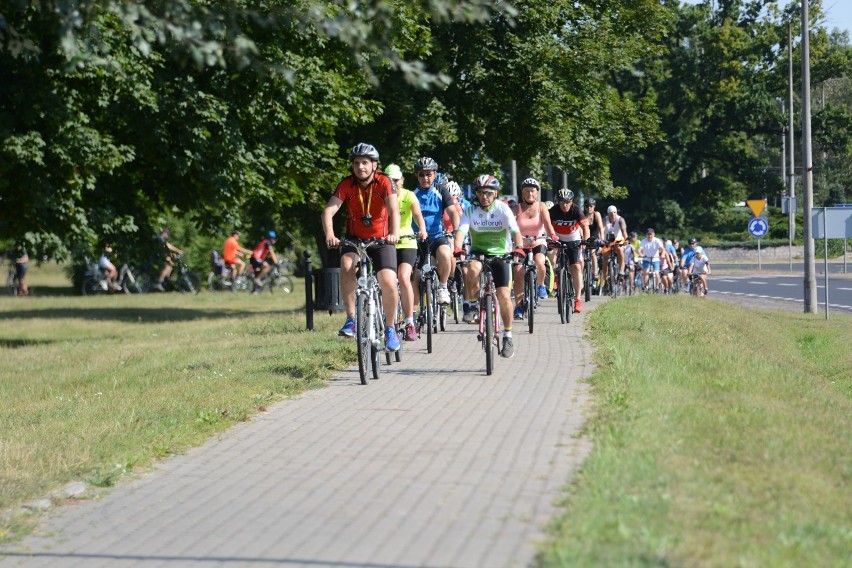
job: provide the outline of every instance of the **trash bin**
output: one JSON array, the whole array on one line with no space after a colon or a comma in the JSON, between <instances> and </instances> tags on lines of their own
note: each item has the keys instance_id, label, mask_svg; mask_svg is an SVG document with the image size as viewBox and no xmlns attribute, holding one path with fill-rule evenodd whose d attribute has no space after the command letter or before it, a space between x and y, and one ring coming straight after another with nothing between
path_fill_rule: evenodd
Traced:
<instances>
[{"instance_id":1,"label":"trash bin","mask_svg":"<svg viewBox=\"0 0 852 568\"><path fill-rule=\"evenodd\" d=\"M344 306L342 302L340 287L340 268L313 269L314 291L314 302L313 307L315 311L320 310L328 310L329 314L339 311L344 311Z\"/></svg>"}]
</instances>

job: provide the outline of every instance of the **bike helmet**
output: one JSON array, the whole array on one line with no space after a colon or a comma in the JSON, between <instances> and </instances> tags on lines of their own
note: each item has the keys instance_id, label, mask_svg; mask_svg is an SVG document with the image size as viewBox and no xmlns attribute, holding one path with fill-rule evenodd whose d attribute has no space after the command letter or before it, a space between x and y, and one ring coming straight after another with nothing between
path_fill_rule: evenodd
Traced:
<instances>
[{"instance_id":1,"label":"bike helmet","mask_svg":"<svg viewBox=\"0 0 852 568\"><path fill-rule=\"evenodd\" d=\"M638 237L638 233L636 231L632 231L629 233L629 237L632 239L634 239Z\"/></svg>"},{"instance_id":2,"label":"bike helmet","mask_svg":"<svg viewBox=\"0 0 852 568\"><path fill-rule=\"evenodd\" d=\"M397 180L402 178L402 172L399 166L395 164L390 164L385 168L385 172L392 180Z\"/></svg>"},{"instance_id":3,"label":"bike helmet","mask_svg":"<svg viewBox=\"0 0 852 568\"><path fill-rule=\"evenodd\" d=\"M436 171L436 173L438 169L438 165L436 161L429 157L420 157L415 163L414 167L415 171Z\"/></svg>"},{"instance_id":4,"label":"bike helmet","mask_svg":"<svg viewBox=\"0 0 852 568\"><path fill-rule=\"evenodd\" d=\"M697 243L697 239L693 237L694 238L689 238L688 243L689 244L695 244Z\"/></svg>"},{"instance_id":5,"label":"bike helmet","mask_svg":"<svg viewBox=\"0 0 852 568\"><path fill-rule=\"evenodd\" d=\"M530 177L523 180L521 187L522 189L526 187L534 187L540 190L541 186L539 182L534 178Z\"/></svg>"},{"instance_id":6,"label":"bike helmet","mask_svg":"<svg viewBox=\"0 0 852 568\"><path fill-rule=\"evenodd\" d=\"M379 154L376 148L370 144L360 143L353 147L349 154L349 158L350 160L356 157L363 156L370 158L372 161L379 162Z\"/></svg>"},{"instance_id":7,"label":"bike helmet","mask_svg":"<svg viewBox=\"0 0 852 568\"><path fill-rule=\"evenodd\" d=\"M484 174L479 176L476 180L474 185L477 190L481 188L491 190L499 191L501 187L499 181L493 176L486 174Z\"/></svg>"},{"instance_id":8,"label":"bike helmet","mask_svg":"<svg viewBox=\"0 0 852 568\"><path fill-rule=\"evenodd\" d=\"M586 205L592 205L592 206L596 205L596 201L595 199L590 197L585 201Z\"/></svg>"},{"instance_id":9,"label":"bike helmet","mask_svg":"<svg viewBox=\"0 0 852 568\"><path fill-rule=\"evenodd\" d=\"M558 201L562 202L563 201L572 201L574 198L574 192L567 188L563 188L558 191L557 195Z\"/></svg>"},{"instance_id":10,"label":"bike helmet","mask_svg":"<svg viewBox=\"0 0 852 568\"><path fill-rule=\"evenodd\" d=\"M549 209L553 208L554 204L554 202L549 200L545 202L545 206Z\"/></svg>"},{"instance_id":11,"label":"bike helmet","mask_svg":"<svg viewBox=\"0 0 852 568\"><path fill-rule=\"evenodd\" d=\"M277 239L277 233L274 231L268 231L267 236L267 238L273 239Z\"/></svg>"},{"instance_id":12,"label":"bike helmet","mask_svg":"<svg viewBox=\"0 0 852 568\"><path fill-rule=\"evenodd\" d=\"M449 181L447 185L447 189L451 196L456 199L460 199L462 194L461 188L457 182L453 181Z\"/></svg>"}]
</instances>

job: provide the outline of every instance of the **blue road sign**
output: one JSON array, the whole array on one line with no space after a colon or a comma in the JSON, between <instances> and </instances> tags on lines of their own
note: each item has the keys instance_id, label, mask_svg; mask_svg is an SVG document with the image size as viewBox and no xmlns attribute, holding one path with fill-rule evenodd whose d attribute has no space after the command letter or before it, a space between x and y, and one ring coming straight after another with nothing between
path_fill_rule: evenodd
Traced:
<instances>
[{"instance_id":1,"label":"blue road sign","mask_svg":"<svg viewBox=\"0 0 852 568\"><path fill-rule=\"evenodd\" d=\"M768 232L768 223L766 219L762 217L755 217L750 220L748 224L748 230L751 236L759 239L765 236Z\"/></svg>"}]
</instances>

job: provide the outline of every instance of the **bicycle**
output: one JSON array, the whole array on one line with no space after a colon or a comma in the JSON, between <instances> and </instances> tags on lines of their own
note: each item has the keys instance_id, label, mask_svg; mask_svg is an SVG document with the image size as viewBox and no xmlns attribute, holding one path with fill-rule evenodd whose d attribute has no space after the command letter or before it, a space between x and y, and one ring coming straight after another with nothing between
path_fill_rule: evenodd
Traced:
<instances>
[{"instance_id":1,"label":"bicycle","mask_svg":"<svg viewBox=\"0 0 852 568\"><path fill-rule=\"evenodd\" d=\"M522 301L528 325L528 330L531 335L534 331L534 318L535 310L538 306L537 281L537 268L534 259L534 254L532 250L527 250L523 261L518 263L512 262L513 266L524 266L524 288Z\"/></svg>"},{"instance_id":2,"label":"bicycle","mask_svg":"<svg viewBox=\"0 0 852 568\"><path fill-rule=\"evenodd\" d=\"M615 299L622 295L624 291L624 280L619 270L618 259L613 248L619 244L611 244L607 262L607 276L604 286L611 298Z\"/></svg>"},{"instance_id":3,"label":"bicycle","mask_svg":"<svg viewBox=\"0 0 852 568\"><path fill-rule=\"evenodd\" d=\"M130 293L129 289L125 289L118 281L115 282L111 281L99 266L97 262L92 261L89 257L85 257L86 268L84 275L81 291L83 296L120 292Z\"/></svg>"},{"instance_id":4,"label":"bicycle","mask_svg":"<svg viewBox=\"0 0 852 568\"><path fill-rule=\"evenodd\" d=\"M568 253L569 249L577 248L582 244L586 244L586 241L573 241L569 242L553 241L549 241L559 248L556 271L558 276L557 299L557 306L561 323L565 324L570 322L571 315L574 311L576 297L576 293L570 273Z\"/></svg>"},{"instance_id":5,"label":"bicycle","mask_svg":"<svg viewBox=\"0 0 852 568\"><path fill-rule=\"evenodd\" d=\"M648 284L644 291L647 293L658 294L662 294L662 283L659 277L659 273L652 259L647 259L650 263L649 269L642 268L647 274L647 280Z\"/></svg>"},{"instance_id":6,"label":"bicycle","mask_svg":"<svg viewBox=\"0 0 852 568\"><path fill-rule=\"evenodd\" d=\"M419 287L419 309L417 319L421 335L425 327L427 342L427 353L433 353L433 341L432 336L437 333L440 325L441 331L445 331L446 317L446 307L437 303L438 287L438 277L436 267L431 264L431 256L428 243L421 241L418 245L418 255L417 268L420 272Z\"/></svg>"},{"instance_id":7,"label":"bicycle","mask_svg":"<svg viewBox=\"0 0 852 568\"><path fill-rule=\"evenodd\" d=\"M358 254L357 275L355 325L360 380L362 385L367 385L370 373L375 381L380 378L381 362L380 354L383 350L382 341L384 334L384 314L380 286L372 267L372 262L367 252L371 247L385 244L386 240L373 238L366 240L344 239L340 245L354 247Z\"/></svg>"},{"instance_id":8,"label":"bicycle","mask_svg":"<svg viewBox=\"0 0 852 568\"><path fill-rule=\"evenodd\" d=\"M597 253L595 249L598 248L597 239L591 238L587 240L583 255L584 264L583 271L583 294L585 302L589 302L592 297L592 290L594 281L593 268L593 255Z\"/></svg>"},{"instance_id":9,"label":"bicycle","mask_svg":"<svg viewBox=\"0 0 852 568\"><path fill-rule=\"evenodd\" d=\"M705 296L706 290L703 282L699 274L689 274L689 293L691 296L700 298Z\"/></svg>"},{"instance_id":10,"label":"bicycle","mask_svg":"<svg viewBox=\"0 0 852 568\"><path fill-rule=\"evenodd\" d=\"M19 286L19 282L17 274L17 268L13 260L10 257L9 261L9 265L7 276L7 289L10 295L14 296L18 296Z\"/></svg>"},{"instance_id":11,"label":"bicycle","mask_svg":"<svg viewBox=\"0 0 852 568\"><path fill-rule=\"evenodd\" d=\"M499 350L500 319L498 315L499 305L496 294L496 289L490 264L493 260L511 260L511 255L499 256L490 256L480 255L466 260L459 260L458 264L467 265L473 261L479 261L482 265L482 269L479 275L479 293L478 297L479 311L479 331L477 337L485 353L486 367L486 375L490 376L493 372L496 354Z\"/></svg>"},{"instance_id":12,"label":"bicycle","mask_svg":"<svg viewBox=\"0 0 852 568\"><path fill-rule=\"evenodd\" d=\"M462 306L464 295L464 281L461 269L457 263L454 273L448 283L448 287L451 299L451 307L454 321L457 325L460 320L460 313L462 310Z\"/></svg>"},{"instance_id":13,"label":"bicycle","mask_svg":"<svg viewBox=\"0 0 852 568\"><path fill-rule=\"evenodd\" d=\"M285 293L291 293L295 287L292 279L289 275L285 273L287 265L285 261L282 261L277 264L272 264L269 273L260 280L260 287L256 290L260 291L267 290L272 294L275 290Z\"/></svg>"},{"instance_id":14,"label":"bicycle","mask_svg":"<svg viewBox=\"0 0 852 568\"><path fill-rule=\"evenodd\" d=\"M169 277L162 282L163 291L177 290L182 293L187 293L198 294L201 289L201 278L200 274L190 269L183 260L183 255L173 255L174 265ZM156 283L156 278L148 274L143 274L139 279L141 288L146 292L158 289Z\"/></svg>"}]
</instances>

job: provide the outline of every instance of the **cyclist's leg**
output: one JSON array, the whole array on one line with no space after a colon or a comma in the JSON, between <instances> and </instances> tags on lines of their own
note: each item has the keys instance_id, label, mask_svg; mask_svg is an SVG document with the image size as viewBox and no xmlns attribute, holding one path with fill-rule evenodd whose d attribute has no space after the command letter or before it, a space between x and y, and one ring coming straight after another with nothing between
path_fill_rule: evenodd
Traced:
<instances>
[{"instance_id":1,"label":"cyclist's leg","mask_svg":"<svg viewBox=\"0 0 852 568\"><path fill-rule=\"evenodd\" d=\"M615 253L618 260L618 265L619 275L622 275L624 273L625 263L624 252L621 245L617 245L619 246L615 246Z\"/></svg>"},{"instance_id":2,"label":"cyclist's leg","mask_svg":"<svg viewBox=\"0 0 852 568\"><path fill-rule=\"evenodd\" d=\"M399 300L397 284L397 257L395 245L386 244L371 248L369 252L382 294L382 302L384 310L386 327L394 327L396 311Z\"/></svg>"},{"instance_id":3,"label":"cyclist's leg","mask_svg":"<svg viewBox=\"0 0 852 568\"><path fill-rule=\"evenodd\" d=\"M416 249L397 249L397 271L402 309L408 324L409 318L413 318L415 301L414 298L414 289L411 280L413 270L414 258L416 255Z\"/></svg>"},{"instance_id":4,"label":"cyclist's leg","mask_svg":"<svg viewBox=\"0 0 852 568\"><path fill-rule=\"evenodd\" d=\"M446 237L442 237L430 243L430 251L434 255L436 262L439 287L446 288L448 279L453 267L453 261L452 250Z\"/></svg>"},{"instance_id":5,"label":"cyclist's leg","mask_svg":"<svg viewBox=\"0 0 852 568\"><path fill-rule=\"evenodd\" d=\"M355 313L356 270L359 259L358 254L350 247L344 247L341 257L340 280L341 293L347 317L354 317Z\"/></svg>"},{"instance_id":6,"label":"cyclist's leg","mask_svg":"<svg viewBox=\"0 0 852 568\"><path fill-rule=\"evenodd\" d=\"M525 268L523 264L512 266L512 272L513 276L512 287L515 297L515 314L522 318L523 310L524 291L525 281L524 274L525 272Z\"/></svg>"}]
</instances>

